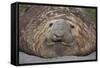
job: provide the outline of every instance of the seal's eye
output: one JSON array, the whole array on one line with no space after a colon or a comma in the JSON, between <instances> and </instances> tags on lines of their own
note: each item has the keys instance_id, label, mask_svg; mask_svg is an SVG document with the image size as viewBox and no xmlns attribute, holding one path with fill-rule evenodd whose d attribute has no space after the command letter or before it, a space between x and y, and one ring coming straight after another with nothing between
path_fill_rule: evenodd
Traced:
<instances>
[{"instance_id":1,"label":"seal's eye","mask_svg":"<svg viewBox=\"0 0 100 68\"><path fill-rule=\"evenodd\" d=\"M52 23L50 23L49 26L50 27L54 24Z\"/></svg>"},{"instance_id":2,"label":"seal's eye","mask_svg":"<svg viewBox=\"0 0 100 68\"><path fill-rule=\"evenodd\" d=\"M74 25L70 25L71 28L74 28Z\"/></svg>"}]
</instances>

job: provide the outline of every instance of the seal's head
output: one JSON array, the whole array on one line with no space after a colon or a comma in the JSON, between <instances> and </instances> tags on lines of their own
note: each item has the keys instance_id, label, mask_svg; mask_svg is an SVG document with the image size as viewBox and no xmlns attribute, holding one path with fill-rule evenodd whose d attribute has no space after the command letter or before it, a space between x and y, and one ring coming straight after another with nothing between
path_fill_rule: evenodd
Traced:
<instances>
[{"instance_id":1,"label":"seal's head","mask_svg":"<svg viewBox=\"0 0 100 68\"><path fill-rule=\"evenodd\" d=\"M67 21L63 19L53 19L55 20L51 20L47 22L48 28L45 34L45 39L42 45L44 48L43 52L44 51L43 53L41 49L41 52L42 54L46 52L48 52L46 54L47 56L45 57L47 57L62 56L67 54L68 55L72 54L69 52L73 52L68 50L70 50L70 49L74 47L75 43L73 40L73 37L71 32L71 28L72 28L69 23L65 22ZM66 51L67 49L67 53Z\"/></svg>"},{"instance_id":2,"label":"seal's head","mask_svg":"<svg viewBox=\"0 0 100 68\"><path fill-rule=\"evenodd\" d=\"M50 6L49 9L46 7L42 10L47 10L43 12L41 12L39 8L35 10L39 10L39 14L38 13L36 14L33 13L33 14L33 18L31 14L25 15L25 18L23 17L21 22L20 20L20 23L24 23L26 25L20 32L20 46L19 46L21 50L28 54L35 55L40 57L44 57L48 58L51 57L66 56L72 55L77 56L81 55L79 56L87 55L91 53L96 50L96 31L95 24L92 23L88 17L86 13L84 13L84 11L79 8L78 9L62 7L58 8L54 7L54 9L53 10ZM37 7L33 8L30 10L33 12L33 9L34 9ZM26 18L26 20L23 20L25 19ZM22 27L21 24L20 26ZM42 6L41 8L43 8ZM41 13L40 15L40 11ZM27 18L28 17L28 20Z\"/></svg>"},{"instance_id":3,"label":"seal's head","mask_svg":"<svg viewBox=\"0 0 100 68\"><path fill-rule=\"evenodd\" d=\"M72 37L70 24L66 23L67 22L63 19L55 19L57 20L52 20L48 22L49 26L49 31L46 33L48 33L47 37L47 41L49 41L46 43L51 42L52 43L53 41L56 45L56 43L66 43L64 45L68 46L66 45L71 46L73 46L69 43L72 43L73 39ZM49 43L48 45L50 45ZM52 44L51 43L51 45L52 45Z\"/></svg>"}]
</instances>

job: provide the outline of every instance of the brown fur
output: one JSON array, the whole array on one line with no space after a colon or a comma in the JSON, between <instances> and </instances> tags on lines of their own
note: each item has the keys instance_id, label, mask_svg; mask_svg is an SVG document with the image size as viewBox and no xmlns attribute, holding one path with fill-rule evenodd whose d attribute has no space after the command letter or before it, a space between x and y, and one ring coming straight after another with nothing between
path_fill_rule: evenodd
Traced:
<instances>
[{"instance_id":1,"label":"brown fur","mask_svg":"<svg viewBox=\"0 0 100 68\"><path fill-rule=\"evenodd\" d=\"M36 17L35 20L33 18L29 19L26 26L20 30L20 49L25 52L32 55L36 55L42 57L54 57L68 55L74 55L76 56L81 55L79 56L87 55L91 53L96 50L96 33L94 28L95 24L94 23L94 27L93 24L91 23L91 19L90 21L87 21L83 15L82 17L82 14L86 16L88 19L88 17L84 11L83 9L79 8L79 9L75 9L73 10L77 10L80 14L79 16L75 15L78 13L73 11L69 8L71 7L65 8L62 7L60 8L57 7L53 8L49 6L50 7L45 7L44 10L46 10ZM48 41L47 38L49 36L50 30L49 26L48 21L54 20L56 19L63 19L67 22L65 23L68 24L73 28L70 28L71 34L73 38L73 42L72 45L74 46L62 46L66 44L62 43L57 43L56 45L52 43L50 43L50 46L45 46L48 44L44 43ZM19 23L24 23L25 21L23 22L22 18L24 18L29 15L24 15L20 20L21 22ZM31 10L27 10L31 12L32 10L32 8L29 9ZM80 9L81 9L81 11L79 10Z\"/></svg>"}]
</instances>

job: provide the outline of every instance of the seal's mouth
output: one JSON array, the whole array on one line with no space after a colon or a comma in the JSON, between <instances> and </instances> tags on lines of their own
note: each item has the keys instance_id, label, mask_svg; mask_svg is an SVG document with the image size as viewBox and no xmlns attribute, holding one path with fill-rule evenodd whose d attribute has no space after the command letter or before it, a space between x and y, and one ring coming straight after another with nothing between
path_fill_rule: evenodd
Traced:
<instances>
[{"instance_id":1,"label":"seal's mouth","mask_svg":"<svg viewBox=\"0 0 100 68\"><path fill-rule=\"evenodd\" d=\"M60 45L61 46L72 46L70 44L65 42L62 40L53 40L53 41L48 43L47 45L56 46Z\"/></svg>"},{"instance_id":2,"label":"seal's mouth","mask_svg":"<svg viewBox=\"0 0 100 68\"><path fill-rule=\"evenodd\" d=\"M52 41L56 43L59 42L63 42L63 40L59 39L58 40L54 40Z\"/></svg>"},{"instance_id":3,"label":"seal's mouth","mask_svg":"<svg viewBox=\"0 0 100 68\"><path fill-rule=\"evenodd\" d=\"M44 46L45 44L45 50L46 48L49 52L47 53L50 55L55 55L59 56L57 55L62 56L69 52L70 54L70 51L66 52L68 48L68 51L71 47L72 49L74 44L73 43L73 42L68 43L70 42L65 42L65 41L61 39L54 40L48 39L50 40L45 40Z\"/></svg>"},{"instance_id":4,"label":"seal's mouth","mask_svg":"<svg viewBox=\"0 0 100 68\"><path fill-rule=\"evenodd\" d=\"M57 40L52 40L51 44L52 43L51 45L56 45L61 44L65 46L70 46L70 44L66 42L62 39L55 39Z\"/></svg>"}]
</instances>

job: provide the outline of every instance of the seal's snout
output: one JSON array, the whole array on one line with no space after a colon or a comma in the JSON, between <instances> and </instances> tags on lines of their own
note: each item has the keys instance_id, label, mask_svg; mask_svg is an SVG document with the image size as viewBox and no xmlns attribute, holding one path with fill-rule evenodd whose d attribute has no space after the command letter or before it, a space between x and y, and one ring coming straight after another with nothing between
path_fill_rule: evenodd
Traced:
<instances>
[{"instance_id":1,"label":"seal's snout","mask_svg":"<svg viewBox=\"0 0 100 68\"><path fill-rule=\"evenodd\" d=\"M56 37L63 37L64 36L64 32L60 30L56 30L54 34Z\"/></svg>"},{"instance_id":2,"label":"seal's snout","mask_svg":"<svg viewBox=\"0 0 100 68\"><path fill-rule=\"evenodd\" d=\"M66 41L67 43L68 39L72 39L69 37L71 36L70 31L69 27L70 28L69 26L64 19L57 19L55 20L51 20L49 23L50 29L51 29L50 33L50 37L53 41L58 42L58 41L61 42ZM67 38L67 36L68 36L68 37Z\"/></svg>"},{"instance_id":3,"label":"seal's snout","mask_svg":"<svg viewBox=\"0 0 100 68\"><path fill-rule=\"evenodd\" d=\"M64 34L62 31L57 31L54 33L54 37L56 40L54 41L59 41L59 42L63 40Z\"/></svg>"},{"instance_id":4,"label":"seal's snout","mask_svg":"<svg viewBox=\"0 0 100 68\"><path fill-rule=\"evenodd\" d=\"M54 35L55 37L56 38L60 39L63 38L63 35L61 35L56 34Z\"/></svg>"}]
</instances>

